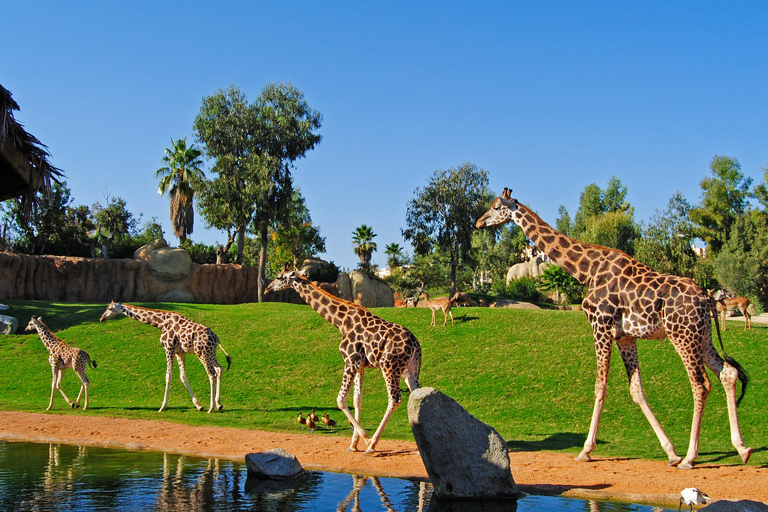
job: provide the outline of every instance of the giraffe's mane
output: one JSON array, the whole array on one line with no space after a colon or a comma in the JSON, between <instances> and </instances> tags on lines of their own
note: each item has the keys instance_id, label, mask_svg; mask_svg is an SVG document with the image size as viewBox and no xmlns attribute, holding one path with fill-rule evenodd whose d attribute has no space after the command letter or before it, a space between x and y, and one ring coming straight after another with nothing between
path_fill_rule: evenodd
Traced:
<instances>
[{"instance_id":1,"label":"giraffe's mane","mask_svg":"<svg viewBox=\"0 0 768 512\"><path fill-rule=\"evenodd\" d=\"M132 308L140 309L140 310L153 312L160 313L174 313L180 316L184 316L174 311L149 308L141 306L125 303L117 303L124 306L128 306Z\"/></svg>"},{"instance_id":2,"label":"giraffe's mane","mask_svg":"<svg viewBox=\"0 0 768 512\"><path fill-rule=\"evenodd\" d=\"M367 309L360 305L353 302L348 301L344 299L334 295L327 291L314 284L308 279L304 276L298 275L299 279L330 299L334 301L339 302L348 306L363 309Z\"/></svg>"},{"instance_id":3,"label":"giraffe's mane","mask_svg":"<svg viewBox=\"0 0 768 512\"><path fill-rule=\"evenodd\" d=\"M638 261L637 260L625 252L617 249L598 245L579 241L559 231L546 222L536 213L530 208L518 202L519 205L524 207L527 211L527 212L538 220L540 224L546 225L556 233L563 236L576 243L593 249L621 254L634 261ZM505 201L503 197L501 201Z\"/></svg>"}]
</instances>

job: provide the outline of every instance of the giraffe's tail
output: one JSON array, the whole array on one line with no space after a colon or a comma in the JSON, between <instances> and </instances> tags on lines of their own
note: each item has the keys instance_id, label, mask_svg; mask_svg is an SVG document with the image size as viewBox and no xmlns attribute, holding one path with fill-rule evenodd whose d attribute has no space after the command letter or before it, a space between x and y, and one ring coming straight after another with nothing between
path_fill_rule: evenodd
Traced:
<instances>
[{"instance_id":1,"label":"giraffe's tail","mask_svg":"<svg viewBox=\"0 0 768 512\"><path fill-rule=\"evenodd\" d=\"M228 366L227 367L227 372L230 369L232 362L231 356L227 353L223 346L219 342L219 348L224 352Z\"/></svg>"},{"instance_id":2,"label":"giraffe's tail","mask_svg":"<svg viewBox=\"0 0 768 512\"><path fill-rule=\"evenodd\" d=\"M97 368L97 361L95 360L90 360L89 362L92 368Z\"/></svg>"},{"instance_id":3,"label":"giraffe's tail","mask_svg":"<svg viewBox=\"0 0 768 512\"><path fill-rule=\"evenodd\" d=\"M709 301L711 314L714 321L717 334L723 355L723 359L737 371L738 378L741 383L741 394L737 400L736 404L739 405L745 394L750 380L749 376L745 369L734 359L727 355L722 340L715 300L710 297Z\"/></svg>"}]
</instances>

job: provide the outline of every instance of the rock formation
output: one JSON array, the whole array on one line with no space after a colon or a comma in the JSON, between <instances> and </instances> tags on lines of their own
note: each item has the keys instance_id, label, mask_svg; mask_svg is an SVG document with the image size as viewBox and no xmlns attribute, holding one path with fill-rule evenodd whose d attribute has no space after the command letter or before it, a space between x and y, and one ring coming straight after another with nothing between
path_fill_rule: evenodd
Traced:
<instances>
[{"instance_id":1,"label":"rock formation","mask_svg":"<svg viewBox=\"0 0 768 512\"><path fill-rule=\"evenodd\" d=\"M408 404L409 421L420 453L437 498L444 499L488 499L515 498L520 496L510 470L510 464L507 444L495 429L475 418L453 399L433 388L419 388L412 392Z\"/></svg>"}]
</instances>

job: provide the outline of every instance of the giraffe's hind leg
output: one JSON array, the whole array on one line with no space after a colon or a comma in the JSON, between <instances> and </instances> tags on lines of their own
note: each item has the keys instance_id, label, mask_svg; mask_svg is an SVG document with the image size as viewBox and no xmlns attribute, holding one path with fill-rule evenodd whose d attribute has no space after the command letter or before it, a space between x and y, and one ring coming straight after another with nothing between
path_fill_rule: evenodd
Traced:
<instances>
[{"instance_id":1,"label":"giraffe's hind leg","mask_svg":"<svg viewBox=\"0 0 768 512\"><path fill-rule=\"evenodd\" d=\"M61 386L62 381L65 368L58 369L58 372L56 382L56 387L64 398L68 405L74 409L76 406L75 402L72 402L67 396Z\"/></svg>"},{"instance_id":2,"label":"giraffe's hind leg","mask_svg":"<svg viewBox=\"0 0 768 512\"><path fill-rule=\"evenodd\" d=\"M208 360L204 363L210 384L210 404L208 413L218 410L219 411L223 409L220 399L220 387L221 383L222 369L215 358L212 362Z\"/></svg>"},{"instance_id":3,"label":"giraffe's hind leg","mask_svg":"<svg viewBox=\"0 0 768 512\"><path fill-rule=\"evenodd\" d=\"M706 353L704 362L718 377L725 391L731 436L731 440L733 445L737 450L742 459L743 463L747 463L754 449L746 446L741 435L738 418L736 392L737 380L739 380L739 374L736 368L721 358L713 347Z\"/></svg>"},{"instance_id":4,"label":"giraffe's hind leg","mask_svg":"<svg viewBox=\"0 0 768 512\"><path fill-rule=\"evenodd\" d=\"M616 341L625 366L629 380L630 393L634 401L641 409L654 431L661 444L663 450L667 453L669 467L678 464L682 459L676 453L673 444L668 437L652 411L647 401L642 384L639 367L639 361L636 340L633 338L626 338Z\"/></svg>"}]
</instances>

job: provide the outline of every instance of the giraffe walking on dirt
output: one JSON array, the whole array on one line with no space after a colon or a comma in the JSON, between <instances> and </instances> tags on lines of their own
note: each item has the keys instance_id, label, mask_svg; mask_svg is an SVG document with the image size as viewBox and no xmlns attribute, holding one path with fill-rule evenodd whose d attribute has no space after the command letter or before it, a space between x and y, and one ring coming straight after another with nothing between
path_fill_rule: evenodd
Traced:
<instances>
[{"instance_id":1,"label":"giraffe walking on dirt","mask_svg":"<svg viewBox=\"0 0 768 512\"><path fill-rule=\"evenodd\" d=\"M292 288L319 314L339 329L343 336L339 349L344 361L344 370L341 388L337 397L337 405L352 424L354 429L349 451L357 451L358 439L363 438L367 443L366 454L372 454L386 424L401 402L400 378L404 379L410 391L419 388L419 376L421 364L421 347L415 336L405 327L381 319L362 306L340 299L315 286L296 270L289 271L286 267L269 285L265 293L269 293ZM389 397L387 410L371 440L359 422L362 402L363 371L368 367L381 369L385 380ZM355 416L350 413L346 400L353 382L355 387L354 396Z\"/></svg>"},{"instance_id":2,"label":"giraffe walking on dirt","mask_svg":"<svg viewBox=\"0 0 768 512\"><path fill-rule=\"evenodd\" d=\"M77 408L84 392L83 410L88 409L90 381L86 374L86 369L89 364L94 368L98 367L96 361L91 359L87 352L78 348L69 346L67 343L55 336L39 317L33 316L24 331L37 330L39 337L50 354L48 358L52 372L52 380L50 400L46 411L52 408L55 391L58 389L70 407ZM64 372L68 368L73 369L81 381L81 387L76 400L72 402L67 396L61 386L61 382Z\"/></svg>"},{"instance_id":3,"label":"giraffe walking on dirt","mask_svg":"<svg viewBox=\"0 0 768 512\"><path fill-rule=\"evenodd\" d=\"M191 353L195 354L203 365L210 381L210 406L208 411L221 410L220 391L222 368L216 357L217 346L224 352L228 365L227 371L231 365L231 358L221 345L218 337L209 327L195 322L175 312L151 309L112 301L101 317L100 322L122 314L162 330L160 340L165 350L166 360L166 380L164 396L159 412L163 411L167 407L172 376L174 355L179 367L180 379L190 394L193 403L198 411L204 410L190 387L186 374L185 355Z\"/></svg>"},{"instance_id":4,"label":"giraffe walking on dirt","mask_svg":"<svg viewBox=\"0 0 768 512\"><path fill-rule=\"evenodd\" d=\"M698 454L703 409L711 387L705 366L718 376L725 390L732 442L745 464L753 451L745 445L739 429L737 407L746 390L748 377L740 365L723 351L722 358L715 349L712 338L712 318L718 326L714 300L690 279L658 273L621 251L579 242L555 230L532 211L511 197L506 187L501 196L494 199L490 209L475 223L479 229L512 221L518 225L532 242L550 258L587 287L588 293L581 305L592 326L595 342L597 365L594 408L589 433L578 460L588 460L596 445L598 425L606 395L612 343L616 342L628 374L631 396L646 416L669 459L669 464L682 469L690 469ZM636 339L660 339L669 338L685 365L693 392L694 402L692 425L688 451L684 459L677 456L673 446L649 406L641 382ZM741 382L741 396L736 400L737 380Z\"/></svg>"}]
</instances>

